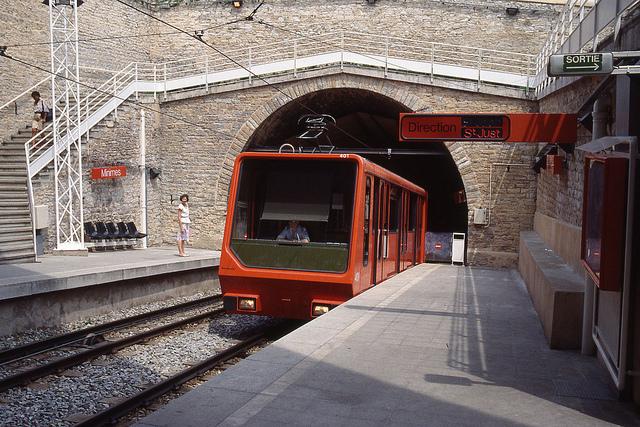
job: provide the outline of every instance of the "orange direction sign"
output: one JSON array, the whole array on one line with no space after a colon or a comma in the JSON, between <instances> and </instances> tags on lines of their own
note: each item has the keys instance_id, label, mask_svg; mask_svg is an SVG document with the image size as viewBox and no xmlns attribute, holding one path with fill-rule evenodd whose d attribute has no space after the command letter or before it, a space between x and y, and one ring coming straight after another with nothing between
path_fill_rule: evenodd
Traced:
<instances>
[{"instance_id":1,"label":"orange direction sign","mask_svg":"<svg viewBox=\"0 0 640 427\"><path fill-rule=\"evenodd\" d=\"M515 142L575 144L577 135L577 116L572 114L538 114L532 113L504 114L436 114L401 113L399 123L399 140L408 142L423 141L494 141Z\"/></svg>"}]
</instances>

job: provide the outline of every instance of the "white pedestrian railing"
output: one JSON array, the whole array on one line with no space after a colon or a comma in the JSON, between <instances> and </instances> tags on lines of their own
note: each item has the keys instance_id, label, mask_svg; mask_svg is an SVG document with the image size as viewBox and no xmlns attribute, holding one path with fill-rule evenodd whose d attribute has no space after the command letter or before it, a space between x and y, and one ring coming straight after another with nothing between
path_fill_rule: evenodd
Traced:
<instances>
[{"instance_id":1,"label":"white pedestrian railing","mask_svg":"<svg viewBox=\"0 0 640 427\"><path fill-rule=\"evenodd\" d=\"M142 93L164 98L171 92L201 87L208 90L210 86L225 84L246 80L250 83L277 75L291 75L294 79L302 71L326 67L357 67L377 70L384 76L393 73L419 74L432 79L437 76L475 82L479 86L484 83L508 86L528 91L533 81L533 55L449 44L374 35L356 32L337 32L310 37L298 37L264 44L233 49L223 52L227 57L215 52L205 55L161 63L132 62L82 98L80 107L81 123L78 129L64 130L60 133L65 135L58 143L58 153L68 146L69 138L78 139L130 97ZM33 177L54 159L50 127L48 127L25 144L29 165L29 176Z\"/></svg>"}]
</instances>

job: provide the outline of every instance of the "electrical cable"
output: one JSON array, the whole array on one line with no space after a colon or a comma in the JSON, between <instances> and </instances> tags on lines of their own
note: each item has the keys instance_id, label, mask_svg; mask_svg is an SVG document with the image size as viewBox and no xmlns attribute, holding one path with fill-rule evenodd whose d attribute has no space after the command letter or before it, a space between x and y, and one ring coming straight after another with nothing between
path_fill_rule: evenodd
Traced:
<instances>
[{"instance_id":1,"label":"electrical cable","mask_svg":"<svg viewBox=\"0 0 640 427\"><path fill-rule=\"evenodd\" d=\"M87 88L120 100L126 103L134 105L142 109L150 111L173 119L209 132L213 132L220 135L228 138L235 139L244 144L244 141L228 133L204 126L166 112L146 106L138 102L123 98L95 87L60 74L53 73L53 72L39 66L6 54L6 52L0 51L0 58L3 57L21 64L47 73L51 75L71 82Z\"/></svg>"},{"instance_id":2,"label":"electrical cable","mask_svg":"<svg viewBox=\"0 0 640 427\"><path fill-rule=\"evenodd\" d=\"M268 86L272 88L306 110L314 114L319 115L316 111L301 102L285 92L276 85L269 82L263 77L258 75L248 68L219 49L203 40L202 37L188 32L145 11L137 8L127 3L123 0L115 0L115 1L140 13L152 19L162 23L194 39L208 47L229 61L246 71L258 80L262 81ZM330 123L331 126L346 136L361 144L365 143L336 124ZM254 10L249 16L247 20L252 21L255 14L263 4L265 0L263 0Z\"/></svg>"},{"instance_id":3,"label":"electrical cable","mask_svg":"<svg viewBox=\"0 0 640 427\"><path fill-rule=\"evenodd\" d=\"M99 41L103 41L123 39L130 39L148 37L180 34L184 33L181 31L166 31L168 32L163 32L144 34L134 34L114 36L108 36L100 37L93 34L87 34L85 38L79 38L76 40L71 40L48 42L40 42L3 45L8 48L25 47L48 45L55 45L67 43L89 43ZM204 28L197 30L208 31L219 28L236 23L248 20L253 20L246 17L238 19L213 26Z\"/></svg>"}]
</instances>

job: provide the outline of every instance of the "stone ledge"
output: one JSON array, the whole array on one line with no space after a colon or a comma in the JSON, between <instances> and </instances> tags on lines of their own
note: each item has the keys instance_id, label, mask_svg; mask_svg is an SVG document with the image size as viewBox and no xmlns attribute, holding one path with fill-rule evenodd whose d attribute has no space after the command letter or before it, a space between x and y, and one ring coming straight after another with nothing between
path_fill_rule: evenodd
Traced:
<instances>
[{"instance_id":1,"label":"stone ledge","mask_svg":"<svg viewBox=\"0 0 640 427\"><path fill-rule=\"evenodd\" d=\"M539 235L533 231L520 232L519 264L518 268L527 286L530 297L542 323L544 332L551 348L560 349L575 349L580 347L581 336L584 284L582 278L578 275L553 251L547 247Z\"/></svg>"},{"instance_id":2,"label":"stone ledge","mask_svg":"<svg viewBox=\"0 0 640 427\"><path fill-rule=\"evenodd\" d=\"M179 258L174 255L175 250L150 248L146 250L139 249L117 253L93 253L86 257L71 257L55 256L44 259L42 263L1 266L0 271L0 301L42 294L95 286L135 279L139 280L161 275L181 273L210 268L214 276L213 268L219 266L219 252L190 249L191 258Z\"/></svg>"}]
</instances>

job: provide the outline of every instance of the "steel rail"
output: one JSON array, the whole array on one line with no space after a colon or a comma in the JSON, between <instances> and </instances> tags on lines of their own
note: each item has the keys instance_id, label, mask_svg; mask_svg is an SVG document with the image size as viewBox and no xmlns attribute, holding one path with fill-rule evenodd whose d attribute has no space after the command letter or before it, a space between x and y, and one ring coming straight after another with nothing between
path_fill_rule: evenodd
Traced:
<instances>
[{"instance_id":1,"label":"steel rail","mask_svg":"<svg viewBox=\"0 0 640 427\"><path fill-rule=\"evenodd\" d=\"M221 295L216 295L191 301L125 318L59 335L47 339L0 351L0 366L4 365L51 350L66 346L85 339L89 334L101 334L137 324L145 321L152 320L163 315L209 303L213 303L221 299Z\"/></svg>"},{"instance_id":2,"label":"steel rail","mask_svg":"<svg viewBox=\"0 0 640 427\"><path fill-rule=\"evenodd\" d=\"M106 341L99 344L94 347L69 356L63 357L43 365L32 368L0 379L0 392L7 390L13 387L28 383L32 381L77 365L101 355L115 352L123 348L142 342L171 330L176 329L185 325L224 313L224 309L220 308L171 323L118 340L114 341Z\"/></svg>"},{"instance_id":3,"label":"steel rail","mask_svg":"<svg viewBox=\"0 0 640 427\"><path fill-rule=\"evenodd\" d=\"M83 427L112 425L120 418L143 406L147 406L155 399L175 389L186 382L203 374L217 366L245 352L265 339L267 335L267 331L254 335L243 341L174 375L169 378L151 386L132 396L102 411L75 425L75 427Z\"/></svg>"}]
</instances>

